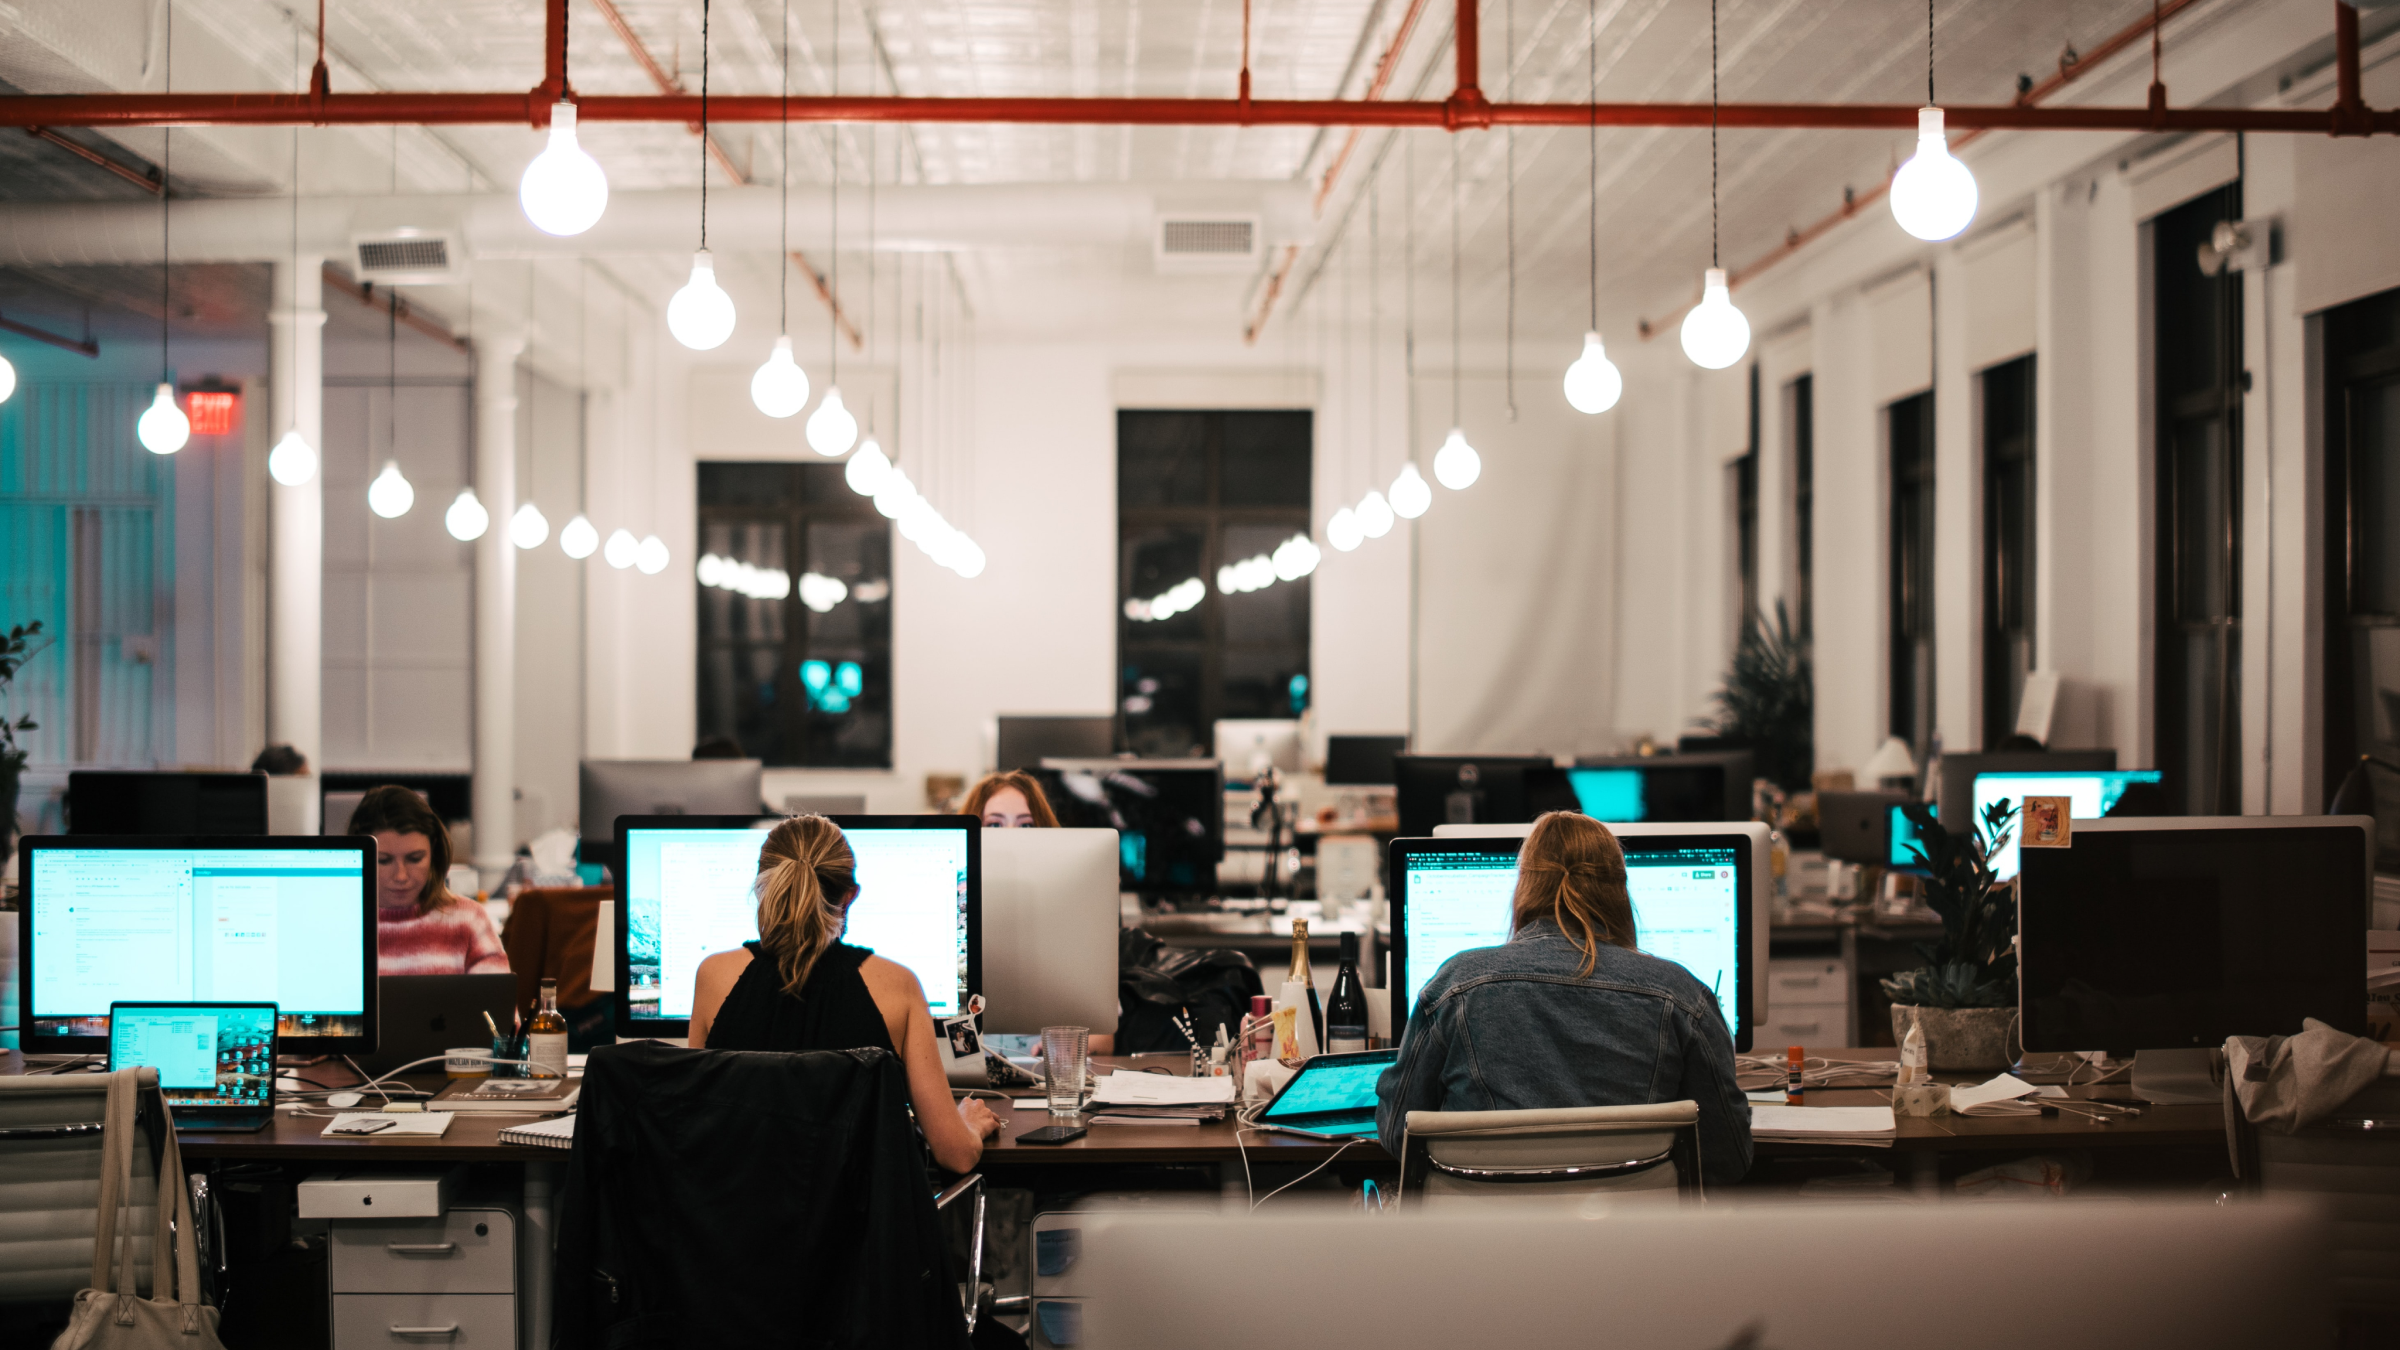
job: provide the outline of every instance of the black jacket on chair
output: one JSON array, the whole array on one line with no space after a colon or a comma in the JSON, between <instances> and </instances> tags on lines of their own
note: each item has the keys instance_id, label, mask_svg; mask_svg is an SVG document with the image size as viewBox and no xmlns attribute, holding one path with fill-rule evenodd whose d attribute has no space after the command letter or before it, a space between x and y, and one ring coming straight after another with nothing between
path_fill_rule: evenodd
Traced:
<instances>
[{"instance_id":1,"label":"black jacket on chair","mask_svg":"<svg viewBox=\"0 0 2400 1350\"><path fill-rule=\"evenodd\" d=\"M784 1053L688 1049L640 1042L595 1049L589 1057L559 1216L555 1272L555 1346L563 1350L874 1346L963 1350L968 1339L929 1184L924 1151L908 1115L905 1075L899 1058L881 1049Z\"/></svg>"}]
</instances>

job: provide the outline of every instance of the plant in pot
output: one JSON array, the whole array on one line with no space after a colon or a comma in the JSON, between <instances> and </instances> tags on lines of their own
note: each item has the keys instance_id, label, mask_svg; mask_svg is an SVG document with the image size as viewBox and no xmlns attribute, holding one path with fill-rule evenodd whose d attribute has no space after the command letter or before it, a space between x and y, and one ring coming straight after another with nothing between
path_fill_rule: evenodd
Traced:
<instances>
[{"instance_id":1,"label":"plant in pot","mask_svg":"<svg viewBox=\"0 0 2400 1350\"><path fill-rule=\"evenodd\" d=\"M1710 729L1729 742L1751 747L1756 773L1787 792L1807 789L1813 766L1813 678L1809 645L1795 632L1783 601L1777 600L1772 625L1763 614L1753 612L1745 624L1724 683L1714 697L1718 710Z\"/></svg>"},{"instance_id":2,"label":"plant in pot","mask_svg":"<svg viewBox=\"0 0 2400 1350\"><path fill-rule=\"evenodd\" d=\"M1913 850L1927 875L1920 881L1920 894L1943 921L1940 940L1916 945L1926 964L1880 982L1891 1003L1895 1041L1904 1039L1911 1024L1921 1028L1928 1047L1928 1067L1939 1070L2001 1070L2011 1063L2007 1036L2017 1012L2016 905L2013 887L1997 883L1992 860L2012 834L2017 808L2013 802L1990 803L1976 829L1962 835L1947 831L1926 805L1911 805L1905 812L1920 834Z\"/></svg>"},{"instance_id":3,"label":"plant in pot","mask_svg":"<svg viewBox=\"0 0 2400 1350\"><path fill-rule=\"evenodd\" d=\"M29 754L16 743L15 732L39 729L30 715L21 715L12 722L0 712L0 868L5 868L13 853L16 840L16 808L22 771ZM29 624L12 626L0 641L0 703L4 703L18 670L47 643L41 641L42 623L38 620Z\"/></svg>"}]
</instances>

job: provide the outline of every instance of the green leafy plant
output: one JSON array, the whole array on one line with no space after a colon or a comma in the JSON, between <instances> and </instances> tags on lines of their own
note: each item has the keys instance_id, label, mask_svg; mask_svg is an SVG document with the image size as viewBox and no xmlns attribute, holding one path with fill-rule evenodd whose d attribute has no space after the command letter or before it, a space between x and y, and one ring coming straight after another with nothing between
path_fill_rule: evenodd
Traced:
<instances>
[{"instance_id":1,"label":"green leafy plant","mask_svg":"<svg viewBox=\"0 0 2400 1350\"><path fill-rule=\"evenodd\" d=\"M12 626L0 641L0 697L5 695L21 667L48 644L42 637L43 624L37 620L29 624ZM0 714L0 771L13 772L22 768L27 761L29 752L20 747L16 739L16 732L38 730L38 724L28 715L21 715L12 722Z\"/></svg>"},{"instance_id":2,"label":"green leafy plant","mask_svg":"<svg viewBox=\"0 0 2400 1350\"><path fill-rule=\"evenodd\" d=\"M1808 788L1813 765L1813 674L1809 645L1794 632L1785 603L1777 600L1771 627L1763 614L1752 612L1745 624L1722 688L1713 697L1719 711L1710 726L1719 736L1751 747L1757 774L1790 791Z\"/></svg>"},{"instance_id":3,"label":"green leafy plant","mask_svg":"<svg viewBox=\"0 0 2400 1350\"><path fill-rule=\"evenodd\" d=\"M1911 805L1904 810L1920 834L1911 851L1930 875L1921 883L1921 894L1942 920L1943 934L1939 942L1916 944L1927 965L1883 980L1882 989L1894 1004L1938 1008L2006 1007L2017 1000L2015 941L2017 912L2013 888L1997 884L1991 861L2012 835L2018 807L2011 801L1998 801L1987 806L1977 828L1961 836L1947 831L1926 805Z\"/></svg>"}]
</instances>

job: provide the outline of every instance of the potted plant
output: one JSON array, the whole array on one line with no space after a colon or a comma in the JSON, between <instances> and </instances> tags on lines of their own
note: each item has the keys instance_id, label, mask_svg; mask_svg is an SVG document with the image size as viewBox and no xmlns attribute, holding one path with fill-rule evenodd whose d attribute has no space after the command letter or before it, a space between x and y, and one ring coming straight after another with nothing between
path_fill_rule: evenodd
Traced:
<instances>
[{"instance_id":1,"label":"potted plant","mask_svg":"<svg viewBox=\"0 0 2400 1350\"><path fill-rule=\"evenodd\" d=\"M1752 613L1745 624L1722 688L1713 696L1719 710L1710 727L1719 737L1752 748L1756 775L1789 792L1808 788L1813 764L1813 676L1808 645L1794 631L1784 602L1777 600L1772 626L1761 613Z\"/></svg>"},{"instance_id":2,"label":"potted plant","mask_svg":"<svg viewBox=\"0 0 2400 1350\"><path fill-rule=\"evenodd\" d=\"M29 755L15 741L15 732L39 729L29 715L20 715L13 723L0 713L0 868L4 868L13 855L16 838L16 810L21 774ZM18 669L47 643L39 642L43 624L38 620L29 624L12 626L0 641L0 701L4 701Z\"/></svg>"},{"instance_id":3,"label":"potted plant","mask_svg":"<svg viewBox=\"0 0 2400 1350\"><path fill-rule=\"evenodd\" d=\"M1913 850L1928 875L1919 883L1923 899L1941 917L1943 932L1939 942L1916 945L1926 965L1883 980L1882 988L1891 1001L1894 1038L1901 1041L1912 1024L1920 1027L1928 1045L1928 1066L1940 1070L2000 1070L2012 1061L2007 1037L2017 1012L2016 906L2013 888L1997 883L1991 860L2011 836L2017 809L2012 802L2003 801L1988 805L1976 830L1955 836L1923 805L1908 806L1905 813L1920 833Z\"/></svg>"}]
</instances>

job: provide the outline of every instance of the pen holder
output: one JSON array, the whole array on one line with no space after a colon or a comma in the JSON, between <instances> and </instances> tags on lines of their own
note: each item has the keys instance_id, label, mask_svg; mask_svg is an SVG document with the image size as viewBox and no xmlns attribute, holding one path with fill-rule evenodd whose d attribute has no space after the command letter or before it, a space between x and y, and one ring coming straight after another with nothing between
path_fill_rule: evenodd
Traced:
<instances>
[{"instance_id":1,"label":"pen holder","mask_svg":"<svg viewBox=\"0 0 2400 1350\"><path fill-rule=\"evenodd\" d=\"M520 1058L515 1052L515 1042L511 1037L502 1036L494 1038L491 1044L491 1076L497 1078L514 1078L523 1076L521 1064L504 1062Z\"/></svg>"}]
</instances>

